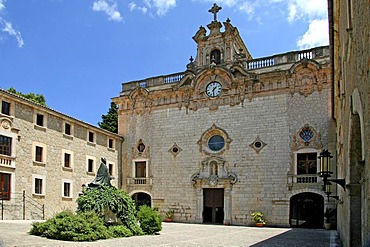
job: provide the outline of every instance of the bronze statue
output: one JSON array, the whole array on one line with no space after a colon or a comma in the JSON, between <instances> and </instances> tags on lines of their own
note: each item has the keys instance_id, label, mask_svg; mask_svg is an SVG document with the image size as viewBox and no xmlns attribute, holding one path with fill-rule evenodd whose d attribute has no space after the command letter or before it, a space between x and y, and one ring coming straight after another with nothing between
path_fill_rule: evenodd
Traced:
<instances>
[{"instance_id":1,"label":"bronze statue","mask_svg":"<svg viewBox=\"0 0 370 247\"><path fill-rule=\"evenodd\" d=\"M97 174L95 178L92 182L88 184L88 187L96 187L100 185L111 186L112 186L110 182L110 176L108 168L106 164L106 159L102 157L100 166L97 172Z\"/></svg>"}]
</instances>

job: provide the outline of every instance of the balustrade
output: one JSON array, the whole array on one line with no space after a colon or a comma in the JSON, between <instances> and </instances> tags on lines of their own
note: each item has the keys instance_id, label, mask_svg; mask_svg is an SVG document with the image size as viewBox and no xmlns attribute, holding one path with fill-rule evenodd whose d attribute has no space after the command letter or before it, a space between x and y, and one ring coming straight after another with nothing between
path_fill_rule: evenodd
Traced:
<instances>
[{"instance_id":1,"label":"balustrade","mask_svg":"<svg viewBox=\"0 0 370 247\"><path fill-rule=\"evenodd\" d=\"M9 167L13 167L12 161L15 159L12 157L1 155L0 156L0 165Z\"/></svg>"}]
</instances>

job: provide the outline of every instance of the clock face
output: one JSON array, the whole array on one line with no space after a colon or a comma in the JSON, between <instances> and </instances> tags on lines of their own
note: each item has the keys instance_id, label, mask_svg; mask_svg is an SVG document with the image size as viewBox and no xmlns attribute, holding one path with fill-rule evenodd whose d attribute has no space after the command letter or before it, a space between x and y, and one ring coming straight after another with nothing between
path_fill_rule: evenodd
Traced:
<instances>
[{"instance_id":1,"label":"clock face","mask_svg":"<svg viewBox=\"0 0 370 247\"><path fill-rule=\"evenodd\" d=\"M206 88L206 92L207 96L212 97L216 97L220 94L222 89L222 85L218 82L214 81L214 82L209 83Z\"/></svg>"}]
</instances>

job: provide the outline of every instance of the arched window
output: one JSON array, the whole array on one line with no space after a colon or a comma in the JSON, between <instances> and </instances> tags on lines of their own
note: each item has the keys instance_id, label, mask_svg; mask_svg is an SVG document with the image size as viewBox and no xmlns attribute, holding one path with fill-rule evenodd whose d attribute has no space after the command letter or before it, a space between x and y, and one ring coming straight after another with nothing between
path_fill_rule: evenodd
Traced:
<instances>
[{"instance_id":1,"label":"arched window","mask_svg":"<svg viewBox=\"0 0 370 247\"><path fill-rule=\"evenodd\" d=\"M220 50L216 49L212 51L210 55L211 59L211 63L220 64L221 62L221 54Z\"/></svg>"}]
</instances>

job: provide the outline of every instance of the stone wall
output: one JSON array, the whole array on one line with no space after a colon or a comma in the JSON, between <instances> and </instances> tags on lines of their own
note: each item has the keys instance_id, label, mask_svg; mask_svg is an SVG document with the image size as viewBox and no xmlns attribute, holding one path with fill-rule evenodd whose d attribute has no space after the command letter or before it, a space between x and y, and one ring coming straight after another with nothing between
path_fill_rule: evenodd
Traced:
<instances>
[{"instance_id":1,"label":"stone wall","mask_svg":"<svg viewBox=\"0 0 370 247\"><path fill-rule=\"evenodd\" d=\"M339 189L342 202L338 207L338 231L345 246L370 246L370 184L369 180L370 174L369 164L370 154L369 144L370 140L370 100L369 96L370 88L370 62L369 19L370 13L369 2L365 0L358 1L328 1L332 6L332 13L333 18L332 27L333 36L332 41L334 57L333 63L334 67L335 88L335 117L337 121L337 140L338 168L338 178L346 178L346 191Z\"/></svg>"},{"instance_id":2,"label":"stone wall","mask_svg":"<svg viewBox=\"0 0 370 247\"><path fill-rule=\"evenodd\" d=\"M23 207L25 203L25 219L42 219L42 205L44 205L45 217L48 218L65 209L76 211L76 200L82 189L81 185L90 183L94 180L96 172L100 165L100 157L105 157L108 163L114 164L112 184L117 187L120 169L121 143L123 139L117 135L90 125L78 120L14 96L2 91L0 99L11 103L12 111L11 117L2 113L0 117L2 123L7 122L11 125L7 128L1 127L0 134L6 136L12 136L12 154L14 158L13 167L0 166L0 172L11 173L11 201L4 200L4 219L23 219ZM44 162L34 162L35 143L44 146L45 158ZM44 190L42 195L34 194L34 176L43 178ZM87 173L87 155L96 159L94 173ZM46 126L37 126L33 120L36 113L43 113ZM63 197L63 181L71 182L71 196ZM64 150L72 155L71 168L64 167ZM93 131L96 136L96 143L87 142L87 131ZM63 134L65 121L72 125L72 135ZM108 138L114 139L115 145L113 149L108 148Z\"/></svg>"}]
</instances>

